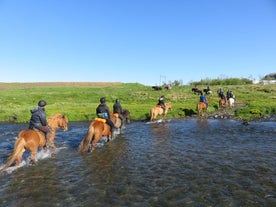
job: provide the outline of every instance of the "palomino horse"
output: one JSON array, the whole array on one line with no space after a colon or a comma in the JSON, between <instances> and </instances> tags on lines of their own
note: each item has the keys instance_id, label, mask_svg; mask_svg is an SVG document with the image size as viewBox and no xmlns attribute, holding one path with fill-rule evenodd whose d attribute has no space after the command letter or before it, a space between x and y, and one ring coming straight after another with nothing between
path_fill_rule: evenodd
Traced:
<instances>
[{"instance_id":1,"label":"palomino horse","mask_svg":"<svg viewBox=\"0 0 276 207\"><path fill-rule=\"evenodd\" d=\"M30 129L26 129L19 132L18 137L15 143L13 152L12 153L9 157L7 162L5 166L1 169L0 168L0 172L5 170L6 169L14 162L15 162L15 166L18 166L21 160L23 154L25 150L27 150L31 151L31 155L30 160L33 163L35 163L35 157L39 148L40 147L44 147L46 150L46 141L45 136L43 132ZM55 151L56 147L54 143L55 134L57 129L60 128L64 130L64 131L68 130L68 118L65 116L61 114L55 114L48 118L48 124L51 128L50 139L49 141L52 148L52 152Z\"/></svg>"},{"instance_id":2,"label":"palomino horse","mask_svg":"<svg viewBox=\"0 0 276 207\"><path fill-rule=\"evenodd\" d=\"M233 108L235 103L235 99L231 97L231 98L228 99L229 107L232 108Z\"/></svg>"},{"instance_id":3,"label":"palomino horse","mask_svg":"<svg viewBox=\"0 0 276 207\"><path fill-rule=\"evenodd\" d=\"M168 110L171 110L172 108L172 104L170 103L165 103L166 109L163 115L163 111L163 110L160 105L157 105L151 109L150 114L150 121L154 121L158 115L162 115L165 116L167 114Z\"/></svg>"},{"instance_id":4,"label":"palomino horse","mask_svg":"<svg viewBox=\"0 0 276 207\"><path fill-rule=\"evenodd\" d=\"M108 142L112 137L111 130L110 131L110 126L107 124L105 119L97 118L95 120L90 123L87 133L83 140L81 142L78 148L78 151L81 152L86 152L90 150L93 150L91 151L95 150L97 142L104 136L106 136L108 138ZM121 134L121 132L123 124L122 120L118 117L118 115L110 113L110 118L114 125L114 127L119 129ZM123 114L124 118L128 117L127 115L131 114L126 112L124 113ZM125 113L126 117L124 115Z\"/></svg>"},{"instance_id":5,"label":"palomino horse","mask_svg":"<svg viewBox=\"0 0 276 207\"><path fill-rule=\"evenodd\" d=\"M204 111L207 111L208 105L207 104L203 102L199 102L197 105L197 112L198 116L202 115L203 110Z\"/></svg>"},{"instance_id":6,"label":"palomino horse","mask_svg":"<svg viewBox=\"0 0 276 207\"><path fill-rule=\"evenodd\" d=\"M225 99L221 98L219 101L219 106L220 108L225 107L226 107L227 103Z\"/></svg>"}]
</instances>

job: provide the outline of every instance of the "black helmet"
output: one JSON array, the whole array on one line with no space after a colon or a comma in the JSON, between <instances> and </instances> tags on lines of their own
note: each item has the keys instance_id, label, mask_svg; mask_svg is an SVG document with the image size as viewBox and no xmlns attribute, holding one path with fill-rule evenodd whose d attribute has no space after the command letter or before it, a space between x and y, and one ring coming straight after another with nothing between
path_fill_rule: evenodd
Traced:
<instances>
[{"instance_id":1,"label":"black helmet","mask_svg":"<svg viewBox=\"0 0 276 207\"><path fill-rule=\"evenodd\" d=\"M46 101L42 100L41 99L38 103L39 108L40 107L43 107L47 105Z\"/></svg>"},{"instance_id":2,"label":"black helmet","mask_svg":"<svg viewBox=\"0 0 276 207\"><path fill-rule=\"evenodd\" d=\"M101 98L100 99L100 103L105 103L105 98L103 97Z\"/></svg>"},{"instance_id":3,"label":"black helmet","mask_svg":"<svg viewBox=\"0 0 276 207\"><path fill-rule=\"evenodd\" d=\"M116 99L116 103L120 103L120 100L118 99Z\"/></svg>"}]
</instances>

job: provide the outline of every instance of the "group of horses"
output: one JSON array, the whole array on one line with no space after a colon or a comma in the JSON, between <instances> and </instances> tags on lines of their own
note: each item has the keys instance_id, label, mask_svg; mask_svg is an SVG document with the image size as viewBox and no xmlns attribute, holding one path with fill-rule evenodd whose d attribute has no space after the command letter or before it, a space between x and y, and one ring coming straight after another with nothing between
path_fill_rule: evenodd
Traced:
<instances>
[{"instance_id":1,"label":"group of horses","mask_svg":"<svg viewBox=\"0 0 276 207\"><path fill-rule=\"evenodd\" d=\"M31 152L30 161L31 163L35 163L35 158L39 148L43 147L46 151L46 141L44 133L39 131L28 129L26 129L19 132L17 139L14 145L14 149L9 157L7 163L0 169L0 173L6 169L15 162L15 166L18 166L22 158L22 156L25 150L29 150ZM110 128L105 119L95 118L90 124L88 128L87 132L85 136L80 143L78 147L78 151L82 153L95 150L97 142L104 136L106 136L109 142L113 137ZM48 123L51 128L50 141L51 153L55 152L56 148L54 142L56 130L60 128L65 131L68 130L68 118L64 115L58 113L48 118ZM123 110L122 119L116 114L110 113L110 118L113 123L115 128L118 129L120 134L122 132L122 128L124 124L130 122L130 112L127 110ZM155 121L159 115L164 117L172 107L172 103L166 103L164 112L163 108L159 105L154 106L150 111L150 121ZM197 114L201 115L203 111L206 111L208 107L205 103L199 102L197 105ZM226 106L226 102L225 99L219 99L219 106L222 107ZM235 101L233 98L229 98L228 101L231 108Z\"/></svg>"},{"instance_id":2,"label":"group of horses","mask_svg":"<svg viewBox=\"0 0 276 207\"><path fill-rule=\"evenodd\" d=\"M233 108L235 103L235 99L231 97L227 99L221 98L220 97L218 104L220 109L221 108L226 108L228 106L231 108ZM206 112L208 108L208 105L206 103L200 102L199 102L196 107L198 117L199 116L200 116L204 113L202 112Z\"/></svg>"},{"instance_id":3,"label":"group of horses","mask_svg":"<svg viewBox=\"0 0 276 207\"><path fill-rule=\"evenodd\" d=\"M20 131L17 137L17 139L14 145L14 148L6 163L0 170L0 172L5 170L14 163L16 167L19 166L21 160L24 152L27 150L31 152L30 163L35 164L36 155L40 147L47 151L45 136L43 132L37 130L29 129L25 129ZM80 153L89 150L94 150L96 144L103 136L107 136L108 140L112 138L110 130L110 126L102 119L97 118L90 123L87 133L85 137L81 142L78 149ZM60 128L65 131L69 130L68 129L68 120L67 116L58 113L51 116L47 119L48 124L51 129L49 141L51 149L51 153L55 152L56 148L54 142L56 131ZM125 123L130 123L130 112L124 109L122 114L123 120L119 118L118 114L110 114L111 120L114 124L115 128L119 129L120 133L122 132L122 128Z\"/></svg>"}]
</instances>

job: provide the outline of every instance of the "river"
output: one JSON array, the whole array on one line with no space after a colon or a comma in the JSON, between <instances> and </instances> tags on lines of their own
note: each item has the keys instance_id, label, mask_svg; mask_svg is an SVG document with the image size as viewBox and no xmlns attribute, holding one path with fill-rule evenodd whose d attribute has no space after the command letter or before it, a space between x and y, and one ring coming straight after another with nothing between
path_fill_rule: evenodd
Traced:
<instances>
[{"instance_id":1,"label":"river","mask_svg":"<svg viewBox=\"0 0 276 207\"><path fill-rule=\"evenodd\" d=\"M102 139L94 152L81 154L77 150L78 145L86 133L89 122L69 122L69 130L65 132L58 130L56 136L57 151L51 156L48 151L41 150L37 156L37 163L31 166L28 161L29 151L25 153L18 169L12 166L0 174L0 206L10 207L25 206L39 207L50 206L68 206L73 207L104 206L155 207L191 206L195 207L212 206L275 206L276 202L275 190L276 186L276 121L268 121L252 122L248 125L244 125L240 122L232 120L200 119L170 120L160 123L134 122L127 124L121 135L117 135L115 139L107 143ZM8 156L11 152L18 133L21 129L27 128L27 124L9 124L1 123L0 128L0 167L5 164Z\"/></svg>"}]
</instances>

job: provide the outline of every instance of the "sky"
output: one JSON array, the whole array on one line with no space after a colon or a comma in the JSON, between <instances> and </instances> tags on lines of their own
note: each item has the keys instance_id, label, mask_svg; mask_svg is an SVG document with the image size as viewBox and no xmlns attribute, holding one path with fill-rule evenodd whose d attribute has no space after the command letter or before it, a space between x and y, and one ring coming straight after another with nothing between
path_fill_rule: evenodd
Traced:
<instances>
[{"instance_id":1,"label":"sky","mask_svg":"<svg viewBox=\"0 0 276 207\"><path fill-rule=\"evenodd\" d=\"M0 0L0 82L109 82L140 83L146 85L157 85L177 81L185 85L202 79L231 78L248 78L252 80L258 80L268 74L276 72L276 0L111 0Z\"/></svg>"}]
</instances>

